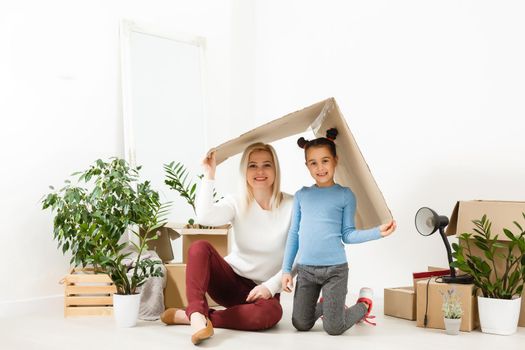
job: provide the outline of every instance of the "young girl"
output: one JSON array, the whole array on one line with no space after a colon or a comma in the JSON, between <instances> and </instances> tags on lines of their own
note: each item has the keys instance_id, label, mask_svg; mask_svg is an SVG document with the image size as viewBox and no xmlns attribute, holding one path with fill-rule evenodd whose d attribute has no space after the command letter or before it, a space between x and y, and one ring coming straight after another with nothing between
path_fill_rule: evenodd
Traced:
<instances>
[{"instance_id":1,"label":"young girl","mask_svg":"<svg viewBox=\"0 0 525 350\"><path fill-rule=\"evenodd\" d=\"M368 317L372 307L372 291L368 288L362 288L357 304L349 308L345 308L345 298L347 293L348 267L343 243L361 243L390 235L396 228L396 221L367 230L355 230L354 219L356 207L356 200L352 190L334 183L334 174L338 159L334 141L338 133L336 129L329 129L326 138L318 138L310 141L300 138L297 144L305 150L306 165L316 184L310 187L304 187L296 193L292 213L292 220L287 240L283 263L282 289L289 293L293 287L291 271L293 262L298 253L297 270L297 283L294 299L292 322L295 328L300 331L310 330L319 317L323 315L323 326L326 332L331 335L341 334L358 322ZM321 290L323 298L317 303Z\"/></svg>"}]
</instances>

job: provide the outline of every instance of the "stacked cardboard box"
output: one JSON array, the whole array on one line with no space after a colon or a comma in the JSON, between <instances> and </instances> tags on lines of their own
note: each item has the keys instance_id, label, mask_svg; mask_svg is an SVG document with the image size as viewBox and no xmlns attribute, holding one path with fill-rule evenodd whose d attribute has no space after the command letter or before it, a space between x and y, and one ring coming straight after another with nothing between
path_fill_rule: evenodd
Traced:
<instances>
[{"instance_id":1,"label":"stacked cardboard box","mask_svg":"<svg viewBox=\"0 0 525 350\"><path fill-rule=\"evenodd\" d=\"M462 331L471 331L479 326L479 319L477 309L477 299L472 294L474 285L470 284L455 284L439 283L439 277L434 277L428 280L422 280L417 282L417 326L430 328L445 329L444 324L444 318L442 309L443 295L450 289L454 289L459 296L463 312L460 329Z\"/></svg>"},{"instance_id":2,"label":"stacked cardboard box","mask_svg":"<svg viewBox=\"0 0 525 350\"><path fill-rule=\"evenodd\" d=\"M465 232L472 233L474 225L471 220L480 220L483 215L487 215L487 217L492 223L491 231L493 235L498 235L498 240L504 244L509 241L509 238L503 234L503 228L507 228L516 234L518 230L512 221L519 221L524 226L522 213L525 213L525 202L507 201L470 200L472 201L458 201L455 206L448 226L446 231L447 235L454 235L458 236ZM525 292L522 296L522 304L518 326L525 327ZM473 244L471 244L473 254L485 260L483 252ZM496 260L496 269L498 272L504 269L504 260ZM518 254L518 250L513 253Z\"/></svg>"},{"instance_id":3,"label":"stacked cardboard box","mask_svg":"<svg viewBox=\"0 0 525 350\"><path fill-rule=\"evenodd\" d=\"M411 286L409 287L386 288L384 291L384 314L390 316L401 318L409 320L416 320L416 303L415 292L414 288Z\"/></svg>"},{"instance_id":4,"label":"stacked cardboard box","mask_svg":"<svg viewBox=\"0 0 525 350\"><path fill-rule=\"evenodd\" d=\"M434 276L440 276L448 274L450 270L446 269L429 266L427 272L413 273L413 286L407 287L386 288L384 291L384 314L390 316L411 320L416 320L417 310L417 283L420 279L425 281Z\"/></svg>"},{"instance_id":5,"label":"stacked cardboard box","mask_svg":"<svg viewBox=\"0 0 525 350\"><path fill-rule=\"evenodd\" d=\"M167 278L166 287L164 291L164 299L165 307L185 308L187 306L186 289L186 264L188 260L188 252L192 243L198 240L204 240L209 242L219 253L223 257L227 255L228 251L228 232L231 226L229 225L213 229L196 229L178 228L174 225L170 225L182 236L183 263L165 264L167 271ZM209 306L217 305L208 295L208 302Z\"/></svg>"}]
</instances>

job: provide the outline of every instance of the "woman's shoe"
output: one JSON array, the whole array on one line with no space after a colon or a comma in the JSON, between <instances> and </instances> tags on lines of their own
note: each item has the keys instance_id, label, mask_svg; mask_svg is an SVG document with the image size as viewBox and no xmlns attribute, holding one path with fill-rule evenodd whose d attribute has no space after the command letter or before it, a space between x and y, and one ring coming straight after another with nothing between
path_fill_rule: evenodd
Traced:
<instances>
[{"instance_id":1,"label":"woman's shoe","mask_svg":"<svg viewBox=\"0 0 525 350\"><path fill-rule=\"evenodd\" d=\"M190 324L189 320L185 321L179 320L177 320L176 315L177 311L183 311L182 309L172 308L168 308L162 313L160 317L161 321L167 325L176 325L181 324L188 325Z\"/></svg>"},{"instance_id":2,"label":"woman's shoe","mask_svg":"<svg viewBox=\"0 0 525 350\"><path fill-rule=\"evenodd\" d=\"M198 344L214 335L214 331L213 326L209 318L206 318L207 324L206 322L206 327L196 332L192 335L191 340L194 345L198 345Z\"/></svg>"}]
</instances>

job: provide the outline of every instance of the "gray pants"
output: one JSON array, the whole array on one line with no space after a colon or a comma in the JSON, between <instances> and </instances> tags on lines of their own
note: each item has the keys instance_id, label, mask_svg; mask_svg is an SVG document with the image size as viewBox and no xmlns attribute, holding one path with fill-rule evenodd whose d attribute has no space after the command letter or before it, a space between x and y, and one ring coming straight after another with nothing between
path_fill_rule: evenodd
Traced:
<instances>
[{"instance_id":1,"label":"gray pants","mask_svg":"<svg viewBox=\"0 0 525 350\"><path fill-rule=\"evenodd\" d=\"M321 315L323 316L323 327L326 332L331 335L340 335L364 317L369 308L363 303L358 303L345 310L345 300L347 292L348 270L348 263L339 265L323 266L297 265L298 271L294 300L292 323L295 328L300 331L306 331L310 330ZM323 303L317 303L321 291L322 291Z\"/></svg>"}]
</instances>

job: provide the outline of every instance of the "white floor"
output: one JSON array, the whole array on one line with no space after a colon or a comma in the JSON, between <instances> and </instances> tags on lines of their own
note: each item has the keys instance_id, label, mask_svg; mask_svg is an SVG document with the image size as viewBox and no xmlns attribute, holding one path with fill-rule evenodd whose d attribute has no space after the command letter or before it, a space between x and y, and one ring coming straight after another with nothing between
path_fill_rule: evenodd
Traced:
<instances>
[{"instance_id":1,"label":"white floor","mask_svg":"<svg viewBox=\"0 0 525 350\"><path fill-rule=\"evenodd\" d=\"M375 304L378 326L358 325L340 336L329 336L323 331L320 320L310 332L296 332L291 324L291 295L285 294L283 298L284 317L275 329L262 332L246 332L216 329L215 336L201 345L202 348L246 349L354 349L364 350L371 349L418 349L422 350L481 349L506 350L525 349L525 328L518 328L518 332L511 336L500 336L484 334L478 330L454 336L446 335L443 330L425 329L415 327L415 322L389 317L382 314L381 299ZM0 350L23 349L53 350L66 349L87 349L91 350L106 349L167 349L171 350L196 348L190 343L191 328L186 326L165 326L159 321L151 322L139 321L137 327L125 329L117 329L111 317L74 318L64 319L61 308L56 307L46 314L29 315L0 320Z\"/></svg>"}]
</instances>

